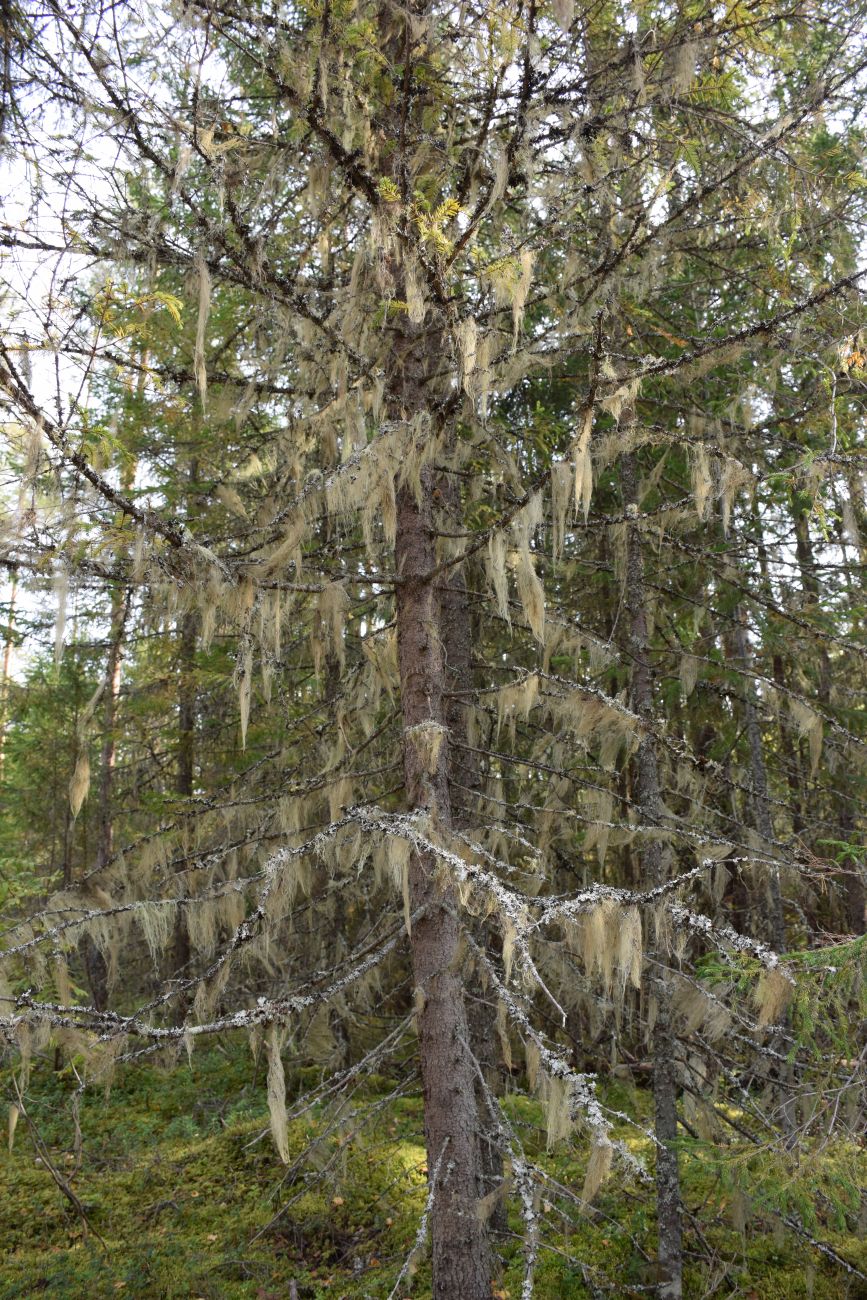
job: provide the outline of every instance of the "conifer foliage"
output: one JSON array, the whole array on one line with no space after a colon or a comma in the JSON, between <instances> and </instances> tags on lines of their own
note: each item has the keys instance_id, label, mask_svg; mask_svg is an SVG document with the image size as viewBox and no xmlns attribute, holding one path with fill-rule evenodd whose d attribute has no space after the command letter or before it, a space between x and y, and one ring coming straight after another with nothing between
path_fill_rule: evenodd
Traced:
<instances>
[{"instance_id":1,"label":"conifer foliage","mask_svg":"<svg viewBox=\"0 0 867 1300\"><path fill-rule=\"evenodd\" d=\"M192 1051L199 1038L245 1031L265 1057L273 1143L288 1163L286 1075L308 1052L330 1061L339 1086L411 1058L424 1098L433 1294L440 1300L487 1300L506 1211L521 1212L527 1298L544 1236L540 1198L582 1214L610 1179L655 1203L650 1282L659 1297L681 1297L685 1249L703 1252L700 1222L681 1194L682 1160L748 1152L752 1198L850 1278L864 1275L805 1227L803 1189L778 1163L833 1135L854 1144L865 1118L864 1046L851 1038L864 1006L865 598L863 188L864 8L834 1L716 5L355 0L35 3L4 15L3 137L9 186L0 385L5 424L1 559L19 596L4 637L27 649L17 678L3 667L3 794L24 803L2 834L18 885L4 908L0 1026L22 1091L30 1058L51 1043L93 1081L143 1054ZM544 1101L549 1145L572 1141L587 1152L584 1186L551 1187L500 1103L516 1087ZM650 1088L652 1120L617 1113L600 1083L610 1075ZM37 699L58 718L54 771L36 777ZM49 833L24 795L37 779L62 794ZM646 1162L622 1137L624 1121L650 1141Z\"/></svg>"}]
</instances>

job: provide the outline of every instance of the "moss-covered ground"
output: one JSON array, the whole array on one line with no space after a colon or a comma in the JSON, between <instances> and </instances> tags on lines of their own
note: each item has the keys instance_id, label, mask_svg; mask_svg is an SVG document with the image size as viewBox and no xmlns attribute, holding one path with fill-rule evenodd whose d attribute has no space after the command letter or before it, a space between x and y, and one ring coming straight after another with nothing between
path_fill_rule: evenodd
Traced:
<instances>
[{"instance_id":1,"label":"moss-covered ground","mask_svg":"<svg viewBox=\"0 0 867 1300\"><path fill-rule=\"evenodd\" d=\"M248 1052L231 1045L200 1052L170 1072L151 1065L120 1070L108 1097L102 1089L85 1091L80 1100L80 1141L77 1145L70 1107L76 1083L72 1071L43 1062L35 1069L27 1094L30 1123L20 1118L11 1151L0 1153L0 1300L32 1296L263 1299L387 1298L414 1242L426 1192L420 1101L395 1089L395 1080L370 1079L341 1112L316 1106L291 1121L289 1170L277 1160L268 1129L263 1066L254 1071ZM765 1300L838 1300L867 1296L867 1289L763 1213L760 1173L752 1208L734 1178L693 1151L684 1160L687 1201L688 1299L714 1295ZM645 1297L652 1286L654 1237L649 1191L616 1171L589 1212L557 1197L553 1186L539 1188L542 1241L534 1295L555 1300L607 1295ZM582 1186L586 1146L580 1135L547 1154L541 1109L533 1102L514 1097L508 1104L515 1129L551 1177L577 1194ZM792 1188L811 1177L831 1192L819 1204L833 1204L836 1182L851 1203L853 1171L864 1170L857 1152L826 1146L809 1170L792 1171ZM509 1207L509 1231L497 1237L499 1271L494 1295L516 1299L522 1292L521 1220L516 1207ZM821 1215L814 1231L848 1260L867 1274L867 1246L846 1209ZM431 1292L425 1259L402 1281L398 1296L426 1297ZM605 1098L638 1113L647 1102L639 1092ZM651 1154L637 1129L623 1129L637 1155ZM79 1200L87 1222L60 1189L48 1162ZM733 1151L732 1162L742 1187L747 1163ZM290 1103L303 1080L290 1078Z\"/></svg>"}]
</instances>

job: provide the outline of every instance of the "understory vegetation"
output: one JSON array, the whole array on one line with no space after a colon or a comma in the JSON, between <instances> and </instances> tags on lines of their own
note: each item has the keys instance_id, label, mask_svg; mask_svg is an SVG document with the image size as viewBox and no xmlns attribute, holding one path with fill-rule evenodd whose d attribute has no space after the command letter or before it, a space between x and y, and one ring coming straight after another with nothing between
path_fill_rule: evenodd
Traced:
<instances>
[{"instance_id":1,"label":"understory vegetation","mask_svg":"<svg viewBox=\"0 0 867 1300\"><path fill-rule=\"evenodd\" d=\"M287 1077L289 1168L280 1163L270 1139L263 1060L251 1073L247 1046L227 1040L220 1049L201 1050L192 1060L120 1070L108 1097L98 1088L80 1094L77 1137L71 1107L78 1085L73 1069L42 1060L31 1081L29 1112L33 1133L20 1121L12 1151L0 1161L0 1232L6 1253L0 1281L0 1297L71 1295L283 1300L294 1281L299 1300L353 1300L430 1293L430 1262L419 1250L402 1286L392 1290L413 1249L426 1198L427 1172L421 1106L410 1063L401 1076L369 1076L336 1108L307 1097L330 1073L313 1065ZM865 1294L862 1284L810 1244L813 1236L867 1273L867 1235L860 1195L863 1166L845 1143L819 1143L780 1165L741 1140L733 1125L722 1149L710 1154L701 1141L683 1140L682 1171L686 1215L700 1217L703 1248L685 1261L686 1292L778 1300L836 1300ZM589 1207L561 1199L562 1189L583 1186L587 1154L578 1143L547 1150L544 1110L517 1090L504 1098L504 1109L535 1163L541 1215L537 1294L571 1300L592 1298L613 1274L623 1298L645 1295L655 1264L643 1248L648 1212L640 1187L609 1188ZM493 1297L520 1296L523 1268L521 1215L514 1211L496 1239ZM613 1079L602 1088L606 1104L646 1121L649 1113L647 1091ZM649 1140L627 1125L618 1132L632 1149L650 1158ZM793 1237L778 1219L806 1209L805 1232ZM71 1202L57 1181L69 1182L80 1205Z\"/></svg>"}]
</instances>

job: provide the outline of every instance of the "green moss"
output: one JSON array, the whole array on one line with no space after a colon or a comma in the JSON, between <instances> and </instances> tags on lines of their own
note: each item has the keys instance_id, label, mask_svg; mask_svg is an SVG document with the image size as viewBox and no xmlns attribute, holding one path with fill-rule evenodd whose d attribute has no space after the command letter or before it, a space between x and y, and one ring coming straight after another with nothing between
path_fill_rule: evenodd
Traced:
<instances>
[{"instance_id":1,"label":"green moss","mask_svg":"<svg viewBox=\"0 0 867 1300\"><path fill-rule=\"evenodd\" d=\"M0 1236L6 1254L0 1274L0 1300L34 1296L240 1299L285 1296L294 1279L300 1300L385 1300L413 1243L424 1200L426 1172L419 1098L384 1099L394 1081L374 1079L353 1108L337 1116L315 1106L289 1125L290 1170L279 1164L270 1139L262 1078L241 1046L204 1051L171 1072L152 1066L121 1071L108 1101L101 1091L85 1092L81 1101L82 1158L77 1168L70 1107L75 1081L71 1071L36 1070L27 1103L54 1165L69 1181L87 1211L89 1233L38 1157L22 1119L12 1153L0 1155ZM535 1295L565 1300L591 1296L587 1279L614 1279L623 1297L645 1295L653 1282L654 1227L648 1191L617 1176L601 1192L593 1209L565 1220L554 1194L540 1196L542 1227ZM732 1179L728 1180L695 1149L684 1148L684 1184L689 1206L699 1207L705 1243L717 1253L716 1276L727 1270L720 1293L833 1300L847 1292L840 1273L789 1234L781 1237L759 1203L742 1233L731 1222ZM858 1266L867 1271L867 1247L852 1232L845 1210L860 1185L858 1155L850 1148L828 1147L806 1172L826 1188L838 1187L842 1214L826 1213L820 1235ZM543 1109L533 1100L511 1096L504 1104L528 1151L563 1185L580 1190L587 1151L581 1136L546 1153ZM511 1235L499 1241L498 1294L517 1300L522 1284L521 1218L515 1205L509 1206ZM710 1277L697 1262L687 1272L685 1296L705 1295ZM647 1107L645 1095L625 1097L620 1085L605 1100L635 1115ZM429 1268L423 1261L404 1294L430 1296ZM634 1128L624 1128L623 1138L650 1162L649 1142ZM749 1169L759 1196L766 1173L743 1162L739 1176ZM312 1080L289 1079L290 1097Z\"/></svg>"}]
</instances>

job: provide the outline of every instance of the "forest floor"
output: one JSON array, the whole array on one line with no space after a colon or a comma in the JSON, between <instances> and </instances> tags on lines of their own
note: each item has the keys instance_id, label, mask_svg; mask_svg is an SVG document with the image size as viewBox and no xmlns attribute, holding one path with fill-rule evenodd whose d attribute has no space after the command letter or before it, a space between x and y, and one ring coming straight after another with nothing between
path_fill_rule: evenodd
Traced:
<instances>
[{"instance_id":1,"label":"forest floor","mask_svg":"<svg viewBox=\"0 0 867 1300\"><path fill-rule=\"evenodd\" d=\"M37 1062L28 1090L27 1118L19 1118L10 1150L0 1157L0 1300L47 1296L287 1300L356 1300L430 1296L429 1269L424 1257L395 1284L415 1241L425 1201L425 1162L420 1101L412 1085L372 1076L340 1110L317 1104L289 1122L290 1164L279 1163L268 1128L264 1060L255 1067L240 1043L202 1049L170 1071L148 1064L120 1070L110 1090L88 1088L81 1097L78 1142L71 1107L76 1082L72 1070ZM557 1197L555 1183L580 1194L588 1145L580 1133L547 1152L542 1107L517 1096L506 1103L511 1122L548 1179L539 1185L540 1249L533 1294L542 1300L647 1296L653 1281L653 1228L649 1190L617 1169L589 1210ZM714 1296L766 1300L864 1300L867 1287L761 1211L761 1174L752 1203L737 1188L731 1170L745 1170L748 1156L732 1146L731 1169L712 1168L702 1160L700 1143L684 1157L688 1260L686 1300ZM866 1171L858 1153L827 1146L804 1175L826 1189L819 1201L831 1208L812 1225L814 1234L867 1274L867 1242L840 1202L852 1201L853 1169ZM497 1236L498 1275L493 1297L519 1300L523 1274L520 1213L510 1204L508 1230ZM632 1115L647 1114L647 1094L614 1082L603 1090L603 1100ZM639 1157L648 1157L650 1145L636 1126L624 1125L621 1135ZM306 1071L288 1082L291 1098L323 1076Z\"/></svg>"}]
</instances>

